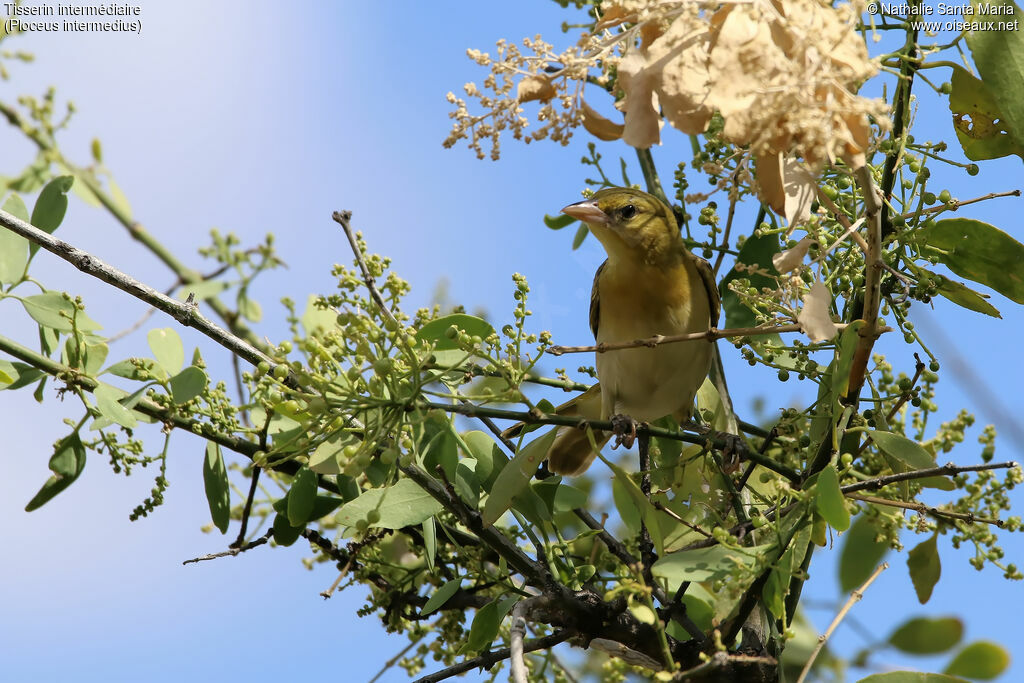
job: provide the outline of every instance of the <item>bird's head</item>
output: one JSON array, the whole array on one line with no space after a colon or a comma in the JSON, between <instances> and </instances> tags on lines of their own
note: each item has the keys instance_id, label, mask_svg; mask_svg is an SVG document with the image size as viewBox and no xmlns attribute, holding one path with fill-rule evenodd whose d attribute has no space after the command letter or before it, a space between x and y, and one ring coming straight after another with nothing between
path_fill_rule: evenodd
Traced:
<instances>
[{"instance_id":1,"label":"bird's head","mask_svg":"<svg viewBox=\"0 0 1024 683\"><path fill-rule=\"evenodd\" d=\"M630 188L614 187L600 190L589 199L566 206L561 212L583 221L601 242L611 259L628 258L634 259L639 258L648 263L657 263L672 254L681 242L679 231L673 214L669 207L651 194Z\"/></svg>"}]
</instances>

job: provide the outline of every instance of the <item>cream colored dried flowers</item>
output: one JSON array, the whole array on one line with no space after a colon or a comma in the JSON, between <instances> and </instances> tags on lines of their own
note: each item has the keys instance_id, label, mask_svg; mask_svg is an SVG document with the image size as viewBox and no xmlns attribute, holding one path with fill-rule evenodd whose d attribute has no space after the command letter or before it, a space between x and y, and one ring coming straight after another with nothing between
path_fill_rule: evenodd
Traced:
<instances>
[{"instance_id":1,"label":"cream colored dried flowers","mask_svg":"<svg viewBox=\"0 0 1024 683\"><path fill-rule=\"evenodd\" d=\"M593 34L585 34L576 45L559 54L538 37L523 43L533 54L525 55L515 46L501 42L496 60L475 51L469 55L492 71L485 84L494 95L476 95L484 113L471 115L464 100L448 95L456 106L454 127L444 145L451 146L463 138L482 157L482 141L492 141L491 158L498 158L497 134L506 128L527 141L548 137L565 144L578 124L602 139L620 139L641 149L659 143L663 121L687 134L703 133L716 110L724 117L724 139L748 148L760 165L780 163L781 156L801 158L813 167L843 159L851 167L861 166L870 141L870 117L883 129L887 124L885 103L856 95L859 85L877 72L855 27L864 5L860 0L834 8L822 0L753 0L717 3L691 1L621 0L603 6ZM621 126L582 101L588 75L601 80L616 77L617 108L625 114ZM542 127L528 134L522 104L533 99L541 103L537 118ZM514 78L525 84L513 91Z\"/></svg>"}]
</instances>

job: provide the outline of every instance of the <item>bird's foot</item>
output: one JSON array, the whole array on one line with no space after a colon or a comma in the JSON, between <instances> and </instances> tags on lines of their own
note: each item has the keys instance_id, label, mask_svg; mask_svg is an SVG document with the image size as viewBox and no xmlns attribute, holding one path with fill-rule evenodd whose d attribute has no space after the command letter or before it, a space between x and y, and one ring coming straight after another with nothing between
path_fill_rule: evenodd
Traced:
<instances>
[{"instance_id":1,"label":"bird's foot","mask_svg":"<svg viewBox=\"0 0 1024 683\"><path fill-rule=\"evenodd\" d=\"M637 436L636 428L638 423L629 416L622 414L615 414L610 418L615 436L615 442L613 447L617 447L621 445L628 449L631 448Z\"/></svg>"}]
</instances>

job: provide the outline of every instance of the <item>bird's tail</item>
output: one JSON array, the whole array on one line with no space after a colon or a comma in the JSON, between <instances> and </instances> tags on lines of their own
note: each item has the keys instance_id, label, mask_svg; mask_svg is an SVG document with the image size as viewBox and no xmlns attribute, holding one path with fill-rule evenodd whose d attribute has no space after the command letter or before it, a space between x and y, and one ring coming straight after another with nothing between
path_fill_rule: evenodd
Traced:
<instances>
[{"instance_id":1,"label":"bird's tail","mask_svg":"<svg viewBox=\"0 0 1024 683\"><path fill-rule=\"evenodd\" d=\"M568 426L556 427L556 437L547 455L549 471L556 474L574 476L584 472L596 456L596 452L592 447L586 430ZM596 384L583 393L555 408L555 414L563 416L576 416L591 420L600 420L602 416L602 405L600 385ZM602 431L594 430L594 442L599 450L610 438L609 434ZM518 435L524 427L524 423L519 423L502 432L504 437L511 438Z\"/></svg>"}]
</instances>

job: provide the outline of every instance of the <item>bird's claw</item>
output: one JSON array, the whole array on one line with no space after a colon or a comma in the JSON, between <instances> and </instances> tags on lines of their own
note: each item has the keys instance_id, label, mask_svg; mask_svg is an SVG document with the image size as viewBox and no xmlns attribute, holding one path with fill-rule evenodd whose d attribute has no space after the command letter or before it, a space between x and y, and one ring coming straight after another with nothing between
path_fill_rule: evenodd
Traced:
<instances>
[{"instance_id":1,"label":"bird's claw","mask_svg":"<svg viewBox=\"0 0 1024 683\"><path fill-rule=\"evenodd\" d=\"M614 447L621 445L628 449L631 448L637 436L637 423L630 416L621 414L615 414L610 418L615 436L615 440Z\"/></svg>"}]
</instances>

